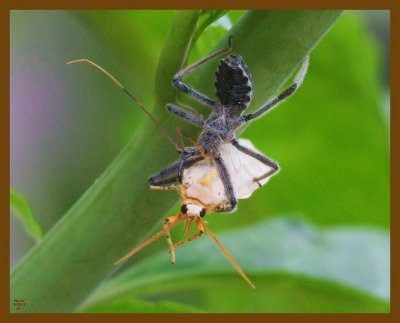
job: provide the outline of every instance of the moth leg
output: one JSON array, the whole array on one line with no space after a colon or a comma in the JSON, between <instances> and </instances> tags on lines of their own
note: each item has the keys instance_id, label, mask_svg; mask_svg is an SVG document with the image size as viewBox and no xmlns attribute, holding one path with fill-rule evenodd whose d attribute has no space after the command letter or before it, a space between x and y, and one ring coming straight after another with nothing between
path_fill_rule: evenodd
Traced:
<instances>
[{"instance_id":1,"label":"moth leg","mask_svg":"<svg viewBox=\"0 0 400 323\"><path fill-rule=\"evenodd\" d=\"M170 256L172 265L173 264L175 264L175 260L176 260L174 247L170 234L170 230L174 227L181 221L185 218L181 215L183 214L177 214L179 215L169 217L165 219L163 224L163 228L169 249Z\"/></svg>"},{"instance_id":2,"label":"moth leg","mask_svg":"<svg viewBox=\"0 0 400 323\"><path fill-rule=\"evenodd\" d=\"M189 242L199 239L203 235L204 231L203 224L199 217L196 220L196 228L198 232L192 236L186 239L180 241L174 244L174 247L175 249Z\"/></svg>"},{"instance_id":3,"label":"moth leg","mask_svg":"<svg viewBox=\"0 0 400 323\"><path fill-rule=\"evenodd\" d=\"M233 266L238 272L249 284L252 288L255 288L254 284L251 281L246 275L239 265L232 256L217 238L215 235L207 225L207 224L203 222L203 224L204 228L207 233L215 243L220 250ZM201 217L200 220L202 221Z\"/></svg>"},{"instance_id":4,"label":"moth leg","mask_svg":"<svg viewBox=\"0 0 400 323\"><path fill-rule=\"evenodd\" d=\"M151 184L149 188L153 190L157 190L174 191L179 191L179 186L177 185L161 186L153 186ZM172 180L173 178L175 182L175 180L173 177Z\"/></svg>"}]
</instances>

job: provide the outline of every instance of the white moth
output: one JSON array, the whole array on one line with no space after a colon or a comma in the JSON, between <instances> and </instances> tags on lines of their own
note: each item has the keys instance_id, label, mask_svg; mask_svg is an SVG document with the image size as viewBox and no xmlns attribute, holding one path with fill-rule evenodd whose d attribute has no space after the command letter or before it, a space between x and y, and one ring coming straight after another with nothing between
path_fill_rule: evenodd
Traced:
<instances>
[{"instance_id":1,"label":"white moth","mask_svg":"<svg viewBox=\"0 0 400 323\"><path fill-rule=\"evenodd\" d=\"M210 160L203 160L193 165L184 171L182 180L182 184L162 187L158 186L152 186L151 189L164 190L177 190L181 198L182 209L180 213L174 216L170 216L164 221L163 229L146 240L115 263L118 264L124 261L160 237L165 236L168 244L172 263L175 264L175 249L183 244L200 238L205 230L211 238L243 278L249 283L251 287L255 288L254 284L249 279L238 264L209 228L203 219L207 212L214 212L223 211L225 206L229 204L222 181L218 173L216 164ZM269 180L270 176L258 181L253 180L269 172L271 168L250 156L239 151L231 144L226 143L221 146L221 156L225 162L226 166L231 178L235 195L239 199L244 199L250 197L252 193L263 185ZM174 244L171 239L170 232L176 225L183 221L184 223L184 234L187 235L192 224L195 223L197 233L192 236ZM240 144L257 152L259 152L248 139L238 139Z\"/></svg>"},{"instance_id":2,"label":"white moth","mask_svg":"<svg viewBox=\"0 0 400 323\"><path fill-rule=\"evenodd\" d=\"M204 208L208 208L229 203L227 199L222 181L217 172L216 164L208 160L204 160L197 163L184 171L183 176L182 183L185 188L184 194L187 200L193 199L198 201ZM221 147L221 156L225 163L230 175L235 195L239 199L244 199L250 197L253 192L268 182L270 176L257 182L253 180L273 169L252 157L239 151L232 144L223 144ZM260 153L254 146L250 140L244 139L239 139L239 144Z\"/></svg>"}]
</instances>

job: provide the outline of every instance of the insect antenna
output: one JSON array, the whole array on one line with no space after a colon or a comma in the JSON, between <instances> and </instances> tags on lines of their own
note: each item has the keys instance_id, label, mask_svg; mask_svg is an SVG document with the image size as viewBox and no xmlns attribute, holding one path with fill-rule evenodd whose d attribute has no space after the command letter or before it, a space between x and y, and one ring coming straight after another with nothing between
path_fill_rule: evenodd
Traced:
<instances>
[{"instance_id":1,"label":"insect antenna","mask_svg":"<svg viewBox=\"0 0 400 323\"><path fill-rule=\"evenodd\" d=\"M176 133L179 147L183 150L185 146L184 146L182 134L183 132L181 128L177 127L176 129Z\"/></svg>"},{"instance_id":2,"label":"insect antenna","mask_svg":"<svg viewBox=\"0 0 400 323\"><path fill-rule=\"evenodd\" d=\"M79 63L86 63L96 68L104 74L109 78L125 93L133 100L138 107L148 115L153 122L170 142L176 150L180 151L180 148L171 136L153 115L145 106L141 101L140 101L125 88L118 80L102 67L92 61L88 59L79 59L66 62L67 65Z\"/></svg>"},{"instance_id":3,"label":"insect antenna","mask_svg":"<svg viewBox=\"0 0 400 323\"><path fill-rule=\"evenodd\" d=\"M224 246L221 243L214 234L211 230L205 223L201 218L201 220L205 230L209 236L210 236L217 246L226 257L231 263L241 276L248 282L251 287L255 289L256 288L249 278L248 278L239 265L234 259Z\"/></svg>"},{"instance_id":4,"label":"insect antenna","mask_svg":"<svg viewBox=\"0 0 400 323\"><path fill-rule=\"evenodd\" d=\"M183 233L186 236L187 235L190 229L193 222L193 220L189 218L188 218L185 223Z\"/></svg>"}]
</instances>

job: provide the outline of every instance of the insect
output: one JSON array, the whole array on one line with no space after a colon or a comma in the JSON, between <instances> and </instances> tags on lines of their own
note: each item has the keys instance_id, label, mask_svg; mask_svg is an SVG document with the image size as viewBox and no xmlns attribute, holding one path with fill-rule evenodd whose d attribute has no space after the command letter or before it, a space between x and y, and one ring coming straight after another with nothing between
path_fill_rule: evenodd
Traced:
<instances>
[{"instance_id":1,"label":"insect","mask_svg":"<svg viewBox=\"0 0 400 323\"><path fill-rule=\"evenodd\" d=\"M239 265L220 242L207 225L204 220L205 215L210 212L216 212L229 203L224 188L222 180L219 175L214 161L203 160L188 168L183 175L182 183L163 186L151 186L152 189L177 191L181 199L181 210L177 215L169 217L164 221L162 230L153 235L116 262L116 264L121 263L141 250L145 247L159 238L165 236L169 247L169 251L172 263L175 263L175 249L187 243L200 238L205 230L212 239L242 277L254 288L253 284L243 271ZM242 199L250 197L253 192L261 186L253 181L253 178L270 170L270 167L247 155L242 154L231 145L226 144L222 144L220 152L222 157L227 161L227 171L231 174L232 184L237 194L237 199ZM181 222L184 222L184 235L187 236L193 223L198 231L194 235L174 244L172 241L170 231ZM248 149L252 149L259 153L249 140L239 139L240 144ZM271 177L267 177L259 181L264 185Z\"/></svg>"},{"instance_id":2,"label":"insect","mask_svg":"<svg viewBox=\"0 0 400 323\"><path fill-rule=\"evenodd\" d=\"M173 104L167 104L168 111L203 129L195 146L185 147L177 144L174 140L142 103L128 91L123 85L104 69L92 61L85 59L71 61L66 64L85 62L94 66L115 82L151 119L180 153L180 160L149 178L152 189L167 190L174 190L178 192L182 201L181 211L178 215L167 218L164 223L163 229L148 239L115 263L119 264L151 243L162 236L166 236L171 257L171 262L175 264L175 248L201 237L205 230L236 269L250 285L254 286L234 259L218 240L203 220L206 212L230 212L236 208L237 199L247 198L258 188L267 182L279 169L278 164L261 153L250 143L236 138L236 131L245 124L263 115L294 92L303 82L308 66L308 55L305 59L291 86L254 113L244 114L251 100L253 87L250 73L242 58L232 54L221 60L216 75L216 88L217 100L213 100L186 85L182 80L183 76L204 63L222 54L230 51L232 37L229 37L229 46L210 55L179 72L173 77L173 82L177 88L213 109L207 120L203 120L198 116ZM184 233L186 236L194 222L198 233L173 245L170 235L170 230L183 221L185 222Z\"/></svg>"},{"instance_id":3,"label":"insect","mask_svg":"<svg viewBox=\"0 0 400 323\"><path fill-rule=\"evenodd\" d=\"M181 153L179 161L164 169L149 178L150 185L160 186L177 181L182 182L182 176L185 169L206 158L210 158L215 162L217 170L225 188L225 193L229 201L219 212L226 212L233 211L237 204L237 197L232 182L231 174L228 172L226 163L221 156L221 146L225 143L231 144L239 151L263 163L271 169L267 172L252 179L261 186L260 181L277 172L279 168L277 163L264 155L240 144L236 137L236 131L241 127L251 121L260 117L269 111L280 102L295 92L303 81L308 68L309 58L306 57L292 84L277 96L254 113L244 114L251 101L253 86L250 72L241 56L232 54L221 60L216 73L216 100L211 99L185 84L182 80L184 76L206 62L220 55L232 50L232 36L230 36L227 47L208 56L177 73L173 78L173 84L180 90L204 104L212 108L210 115L206 120L174 104L167 104L167 110L171 113L203 129L202 130L195 146L184 147Z\"/></svg>"}]
</instances>

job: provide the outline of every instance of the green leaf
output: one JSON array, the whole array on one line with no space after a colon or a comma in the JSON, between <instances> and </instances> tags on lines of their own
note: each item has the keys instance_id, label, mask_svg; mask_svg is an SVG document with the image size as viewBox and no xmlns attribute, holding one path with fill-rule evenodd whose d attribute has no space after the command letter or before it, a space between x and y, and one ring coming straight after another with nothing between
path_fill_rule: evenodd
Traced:
<instances>
[{"instance_id":1,"label":"green leaf","mask_svg":"<svg viewBox=\"0 0 400 323\"><path fill-rule=\"evenodd\" d=\"M245 287L232 275L216 275L194 278L191 282L191 287L183 287L181 282L178 286L181 293L189 290L202 306L202 310L213 313L376 313L390 313L390 304L386 302L362 293L358 291L342 285L330 282L282 273L272 273L256 276L257 286L256 291Z\"/></svg>"},{"instance_id":2,"label":"green leaf","mask_svg":"<svg viewBox=\"0 0 400 323\"><path fill-rule=\"evenodd\" d=\"M319 230L299 220L277 219L257 224L251 227L230 231L220 235L219 238L259 289L258 276L276 272L332 281L344 286L348 286L378 298L388 300L390 296L390 239L387 233L368 229L342 228L326 230ZM207 238L183 247L177 250L177 262L171 269L168 252L164 252L139 263L102 285L87 303L94 303L126 294L136 297L141 297L161 291L170 294L182 292L173 283L183 281L180 288L186 284L190 289L197 290L193 286L193 279L201 276L204 284L213 276L230 272L235 273L234 269L214 245L211 240ZM237 279L242 285L242 289L249 288L237 273ZM349 303L349 311L353 305Z\"/></svg>"},{"instance_id":3,"label":"green leaf","mask_svg":"<svg viewBox=\"0 0 400 323\"><path fill-rule=\"evenodd\" d=\"M265 215L290 214L302 213L313 222L323 226L366 225L381 228L390 228L390 156L386 122L381 113L383 98L383 94L380 88L380 52L375 40L371 38L366 25L359 15L353 12L346 12L320 44L311 54L309 71L302 86L296 94L263 118L252 123L242 136L251 139L257 148L280 164L281 170L264 188L259 190L249 200L241 201L235 220L225 217L218 225L218 229L244 225L264 219ZM263 80L255 80L255 84L263 84Z\"/></svg>"},{"instance_id":4,"label":"green leaf","mask_svg":"<svg viewBox=\"0 0 400 323\"><path fill-rule=\"evenodd\" d=\"M203 10L201 13L196 30L193 37L193 43L195 44L197 40L207 27L215 21L217 20L230 11L228 10Z\"/></svg>"},{"instance_id":5,"label":"green leaf","mask_svg":"<svg viewBox=\"0 0 400 323\"><path fill-rule=\"evenodd\" d=\"M25 299L28 305L23 311L30 312L57 312L72 311L114 270L113 263L154 229L159 227L162 218L166 216L177 199L176 195L148 190L147 177L177 158L176 154L157 129L147 120L132 140L114 161L87 191L42 240L15 268L11 275L11 299ZM272 76L269 83L262 85L266 90L257 96L257 101L264 101L282 83L286 80L302 59L319 41L338 17L340 11L301 11L295 12L285 11L271 12L250 12L242 17L231 33L235 35L235 49L243 51L250 65L258 67L252 72L255 79L261 78L267 68ZM171 28L158 64L155 86L154 109L157 117L171 133L180 122L165 112L165 103L175 101L176 92L171 83L171 77L182 67L200 12L186 11L178 11L174 17ZM266 59L265 53L272 36L271 28L275 30L276 42L285 44L268 50L268 57L284 59L285 63L278 68ZM196 83L209 84L209 74L197 73L193 76ZM226 45L226 38L220 42L219 47ZM257 34L251 31L259 26Z\"/></svg>"},{"instance_id":6,"label":"green leaf","mask_svg":"<svg viewBox=\"0 0 400 323\"><path fill-rule=\"evenodd\" d=\"M359 291L340 284L304 276L273 272L254 275L258 285L255 290L247 287L233 274L209 274L191 278L190 281L185 278L165 281L156 288L152 287L143 293L144 297L159 299L175 299L180 302L181 312L189 312L183 307L195 303L199 311L211 313L374 313L386 313L390 311L390 303L365 294ZM124 306L115 309L114 304L129 303L136 296L131 294L127 293L114 299L104 300L81 309L81 312L90 312L94 309L110 309L110 312L125 312L137 313L137 308ZM158 313L166 309L155 302L152 307L153 312ZM176 308L170 309L168 307L167 311L175 313ZM172 289L176 293L170 293Z\"/></svg>"},{"instance_id":7,"label":"green leaf","mask_svg":"<svg viewBox=\"0 0 400 323\"><path fill-rule=\"evenodd\" d=\"M381 300L356 290L340 284L299 275L279 272L256 274L257 288L253 289L246 287L235 274L208 274L196 277L166 280L156 288L152 286L148 291L143 291L144 297L159 299L175 299L180 302L181 312L187 312L183 306L195 303L199 311L210 313L375 313L386 313L390 311L390 304L386 301ZM115 309L114 304L128 303L136 296L131 294L127 293L114 299L105 300L81 309L81 312L90 312L94 309L104 309L114 313L119 312L125 312L138 313L137 308L124 306ZM157 313L166 309L155 302L152 307L152 312ZM168 312L175 313L175 309L167 308ZM172 289L176 293L171 293Z\"/></svg>"},{"instance_id":8,"label":"green leaf","mask_svg":"<svg viewBox=\"0 0 400 323\"><path fill-rule=\"evenodd\" d=\"M174 150L167 145L159 130L147 121L143 126L142 130L121 153L110 166L35 248L17 265L11 275L11 288L10 299L24 299L29 305L23 309L28 312L56 312L71 311L87 297L97 285L115 269L113 263L126 252L133 241L139 239L159 221L161 215L160 210L166 211L177 201L165 195L160 198L148 189L147 177L176 156ZM171 79L174 73L181 68L199 15L198 11L177 11L159 63L155 87L157 91L156 108L159 112L158 119L163 121L167 114L164 108L166 102L174 100L176 92L171 83ZM153 149L141 149L152 145ZM150 203L157 198L159 203ZM145 226L142 221L148 221Z\"/></svg>"},{"instance_id":9,"label":"green leaf","mask_svg":"<svg viewBox=\"0 0 400 323\"><path fill-rule=\"evenodd\" d=\"M218 44L215 49L227 47L229 35L233 35L233 52L238 53L243 57L252 74L254 89L253 99L250 107L250 111L254 110L259 107L287 81L306 55L311 51L330 28L337 18L341 15L341 11L287 11L247 11ZM219 61L215 60L206 63L186 78L205 94L215 97L214 78ZM196 105L203 111L209 111L200 105Z\"/></svg>"},{"instance_id":10,"label":"green leaf","mask_svg":"<svg viewBox=\"0 0 400 323\"><path fill-rule=\"evenodd\" d=\"M202 311L191 306L190 306L168 301L156 302L152 303L130 298L121 298L119 299L114 299L108 302L91 306L80 310L79 312L84 313L198 313Z\"/></svg>"},{"instance_id":11,"label":"green leaf","mask_svg":"<svg viewBox=\"0 0 400 323\"><path fill-rule=\"evenodd\" d=\"M154 76L156 72L157 63L172 22L174 10L81 10L68 12L79 21L100 45L102 53L91 54L91 58L103 66L115 76L135 95L152 110L154 99L152 95L154 86ZM114 133L118 131L122 132L121 136L125 137L124 146L131 138L133 133L140 129L146 117L134 104L119 93L117 87L113 91L107 79L90 69L85 75L79 68L74 75L76 80L84 78L86 82L92 84L90 91L82 92L83 97L90 95L93 100L102 95L92 90L98 88L106 89L108 95L113 94L114 107L118 107L117 111L111 106L105 106L106 113L112 111L114 115L123 114L112 125L113 136L109 140L113 143L116 139ZM77 53L81 52L80 40L75 44ZM104 98L95 103L100 106ZM90 77L83 77L90 74ZM85 100L80 97L80 101Z\"/></svg>"},{"instance_id":12,"label":"green leaf","mask_svg":"<svg viewBox=\"0 0 400 323\"><path fill-rule=\"evenodd\" d=\"M25 197L19 192L11 187L10 192L10 207L12 212L20 221L28 235L29 235L37 241L38 241L42 238L43 234L42 230L40 226L37 222L35 218L31 207L29 203Z\"/></svg>"}]
</instances>

